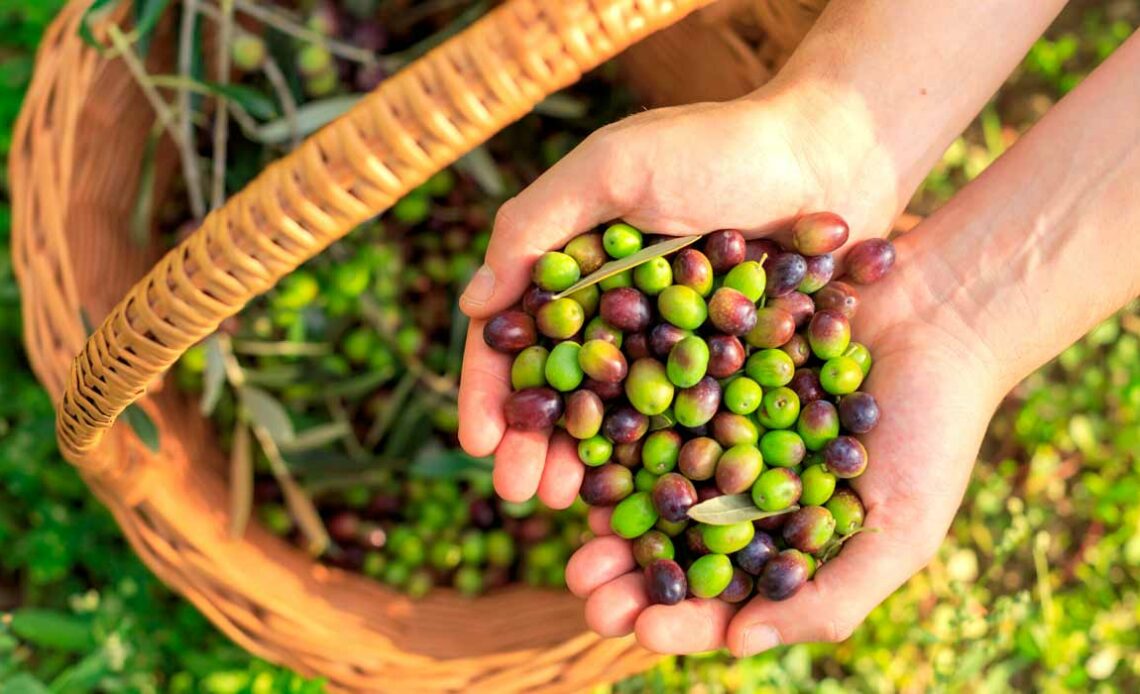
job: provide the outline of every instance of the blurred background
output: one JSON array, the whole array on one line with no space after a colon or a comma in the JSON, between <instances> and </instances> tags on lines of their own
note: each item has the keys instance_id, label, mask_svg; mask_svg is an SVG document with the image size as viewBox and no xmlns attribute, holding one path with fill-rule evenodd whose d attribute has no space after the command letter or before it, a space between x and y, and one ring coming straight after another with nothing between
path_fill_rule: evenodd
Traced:
<instances>
[{"instance_id":1,"label":"blurred background","mask_svg":"<svg viewBox=\"0 0 1140 694\"><path fill-rule=\"evenodd\" d=\"M994 418L962 509L935 562L877 609L849 641L835 646L794 646L736 662L722 654L667 659L654 669L600 691L869 691L1140 690L1140 307L1134 302L1013 390ZM19 299L8 252L7 166L0 170L0 437L0 691L212 692L321 691L323 686L246 655L152 576L132 554L112 520L56 451L52 403L33 378L22 351ZM965 133L949 148L910 205L911 213L928 215L982 171L1140 25L1140 2L1132 0L1074 1ZM608 112L585 114L581 104L609 84L605 68L571 95L545 103L542 122L522 125L542 135L530 161L503 163L508 141L490 145L488 160L468 162L455 175L402 201L379 223L405 231L447 216L456 194L494 199L523 184L604 119L616 118L635 107L626 98L611 98ZM41 34L62 3L58 0L0 0L0 150L5 156ZM289 334L302 306L318 301L321 310L338 316L337 293L316 295L330 283L350 294L351 279L324 275L334 269L317 264L294 276L266 299L267 335ZM390 365L370 363L374 372L413 359L433 368L431 343L442 342L440 373L448 375L448 302L436 326L393 325ZM436 284L463 276L471 264L437 268L439 249L417 248L399 254ZM474 462L420 457L423 466L461 466L466 485L485 484L486 471ZM199 390L205 356L199 351L179 365L179 385ZM431 430L445 433L453 427L447 407L433 407L423 416ZM516 578L542 584L558 583L557 569L543 573L524 561ZM295 382L271 391L288 406L307 397ZM237 188L258 168L255 158L248 171L233 164L226 182ZM473 211L465 224L483 228L489 219ZM351 364L354 338L345 337L341 346ZM259 511L268 523L274 491ZM363 344L354 348L373 356L382 346ZM356 243L384 235L377 225ZM503 515L522 518L533 510L510 509ZM282 534L297 533L285 519ZM477 250L479 235L466 240Z\"/></svg>"}]
</instances>

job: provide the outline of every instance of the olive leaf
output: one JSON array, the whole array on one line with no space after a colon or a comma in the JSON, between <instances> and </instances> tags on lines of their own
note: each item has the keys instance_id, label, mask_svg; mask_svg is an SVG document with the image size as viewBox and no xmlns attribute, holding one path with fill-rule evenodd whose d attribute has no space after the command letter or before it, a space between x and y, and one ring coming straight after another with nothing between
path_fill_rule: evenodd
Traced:
<instances>
[{"instance_id":1,"label":"olive leaf","mask_svg":"<svg viewBox=\"0 0 1140 694\"><path fill-rule=\"evenodd\" d=\"M474 474L490 474L493 466L489 457L477 458L459 450L446 448L434 440L420 451L410 466L410 472L413 476L432 479L455 479Z\"/></svg>"},{"instance_id":2,"label":"olive leaf","mask_svg":"<svg viewBox=\"0 0 1140 694\"><path fill-rule=\"evenodd\" d=\"M477 146L455 162L454 167L471 177L487 195L496 198L502 197L506 191L506 185L503 179L498 165L484 146Z\"/></svg>"},{"instance_id":3,"label":"olive leaf","mask_svg":"<svg viewBox=\"0 0 1140 694\"><path fill-rule=\"evenodd\" d=\"M250 134L251 138L259 143L274 145L283 144L291 140L295 130L297 136L304 137L316 131L345 113L358 103L362 97L358 95L332 97L307 103L297 108L293 123L286 117L266 123Z\"/></svg>"},{"instance_id":4,"label":"olive leaf","mask_svg":"<svg viewBox=\"0 0 1140 694\"><path fill-rule=\"evenodd\" d=\"M556 295L555 299L563 298L602 281L608 278L626 271L651 260L676 252L700 240L702 236L683 236L669 239L649 246L627 257L608 262L586 277L581 279L569 288Z\"/></svg>"},{"instance_id":5,"label":"olive leaf","mask_svg":"<svg viewBox=\"0 0 1140 694\"><path fill-rule=\"evenodd\" d=\"M794 505L784 510L769 512L763 511L757 507L748 494L738 494L716 497L695 505L688 510L688 516L695 521L711 525L726 525L778 516L798 510L800 506Z\"/></svg>"},{"instance_id":6,"label":"olive leaf","mask_svg":"<svg viewBox=\"0 0 1140 694\"><path fill-rule=\"evenodd\" d=\"M296 453L319 449L343 438L351 432L347 423L338 421L315 426L296 434L292 440L279 444L283 453Z\"/></svg>"},{"instance_id":7,"label":"olive leaf","mask_svg":"<svg viewBox=\"0 0 1140 694\"><path fill-rule=\"evenodd\" d=\"M206 362L203 374L203 388L200 403L200 411L203 416L208 416L212 414L221 396L226 379L226 373L224 357L219 339L216 334L208 338L204 344Z\"/></svg>"},{"instance_id":8,"label":"olive leaf","mask_svg":"<svg viewBox=\"0 0 1140 694\"><path fill-rule=\"evenodd\" d=\"M133 243L140 247L146 247L149 241L153 218L157 148L164 131L160 126L152 129L145 142L140 168L138 185L129 223L130 237Z\"/></svg>"},{"instance_id":9,"label":"olive leaf","mask_svg":"<svg viewBox=\"0 0 1140 694\"><path fill-rule=\"evenodd\" d=\"M139 404L135 403L128 406L123 412L122 419L127 424L150 451L156 453L160 451L159 430L147 412Z\"/></svg>"},{"instance_id":10,"label":"olive leaf","mask_svg":"<svg viewBox=\"0 0 1140 694\"><path fill-rule=\"evenodd\" d=\"M267 431L274 441L279 445L291 443L295 438L295 431L291 420L284 406L270 394L259 388L247 385L239 388L239 395L242 403L254 423Z\"/></svg>"},{"instance_id":11,"label":"olive leaf","mask_svg":"<svg viewBox=\"0 0 1140 694\"><path fill-rule=\"evenodd\" d=\"M231 538L237 538L243 535L251 513L253 498L253 466L252 441L248 424L239 417L234 430L230 459L230 521L229 530Z\"/></svg>"},{"instance_id":12,"label":"olive leaf","mask_svg":"<svg viewBox=\"0 0 1140 694\"><path fill-rule=\"evenodd\" d=\"M135 0L135 12L136 24L131 36L137 40L138 52L144 57L148 54L154 30L164 12L169 4L170 0Z\"/></svg>"},{"instance_id":13,"label":"olive leaf","mask_svg":"<svg viewBox=\"0 0 1140 694\"><path fill-rule=\"evenodd\" d=\"M866 532L876 533L881 532L881 528L871 528L862 526L843 536L839 537L833 537L824 547L819 556L820 563L824 563L834 558L845 543L853 537Z\"/></svg>"}]
</instances>

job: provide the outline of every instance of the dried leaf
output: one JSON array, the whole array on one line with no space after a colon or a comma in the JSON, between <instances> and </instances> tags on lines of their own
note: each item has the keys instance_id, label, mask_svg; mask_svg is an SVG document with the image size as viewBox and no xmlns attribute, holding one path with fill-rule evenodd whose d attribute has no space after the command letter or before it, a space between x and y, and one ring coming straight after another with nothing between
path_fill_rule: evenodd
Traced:
<instances>
[{"instance_id":1,"label":"dried leaf","mask_svg":"<svg viewBox=\"0 0 1140 694\"><path fill-rule=\"evenodd\" d=\"M557 295L554 298L562 298L598 283L605 279L631 269L650 260L667 255L680 250L700 240L701 236L683 236L672 238L649 246L625 258L611 261L605 264L597 270Z\"/></svg>"},{"instance_id":2,"label":"dried leaf","mask_svg":"<svg viewBox=\"0 0 1140 694\"><path fill-rule=\"evenodd\" d=\"M341 439L352 432L346 422L333 422L315 426L296 434L290 442L280 444L282 452L286 453L303 452L321 448Z\"/></svg>"},{"instance_id":3,"label":"dried leaf","mask_svg":"<svg viewBox=\"0 0 1140 694\"><path fill-rule=\"evenodd\" d=\"M700 503L690 508L687 515L695 521L711 525L728 525L741 522L758 520L781 515L798 510L800 506L794 505L784 510L772 512L763 511L756 506L748 494L739 494L716 497Z\"/></svg>"},{"instance_id":4,"label":"dried leaf","mask_svg":"<svg viewBox=\"0 0 1140 694\"><path fill-rule=\"evenodd\" d=\"M229 531L232 538L242 537L249 521L253 499L253 479L254 475L252 449L249 426L244 420L239 419L235 427L230 456L230 522Z\"/></svg>"},{"instance_id":5,"label":"dried leaf","mask_svg":"<svg viewBox=\"0 0 1140 694\"><path fill-rule=\"evenodd\" d=\"M217 335L213 335L204 342L206 361L203 377L203 389L200 404L200 410L203 416L208 416L212 414L221 396L223 387L226 381L226 373L224 355Z\"/></svg>"},{"instance_id":6,"label":"dried leaf","mask_svg":"<svg viewBox=\"0 0 1140 694\"><path fill-rule=\"evenodd\" d=\"M122 418L149 450L155 453L159 452L160 448L159 432L154 422L146 411L136 403L130 405L124 410Z\"/></svg>"},{"instance_id":7,"label":"dried leaf","mask_svg":"<svg viewBox=\"0 0 1140 694\"><path fill-rule=\"evenodd\" d=\"M256 387L247 385L239 388L239 395L242 403L255 425L265 429L278 445L289 444L295 437L295 431L291 420L285 408L280 402L267 392Z\"/></svg>"}]
</instances>

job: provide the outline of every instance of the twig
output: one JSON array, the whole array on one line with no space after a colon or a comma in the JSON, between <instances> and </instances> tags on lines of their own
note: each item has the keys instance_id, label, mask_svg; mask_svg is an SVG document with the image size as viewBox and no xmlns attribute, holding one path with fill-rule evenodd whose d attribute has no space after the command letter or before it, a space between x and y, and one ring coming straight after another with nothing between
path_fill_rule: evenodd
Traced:
<instances>
[{"instance_id":1,"label":"twig","mask_svg":"<svg viewBox=\"0 0 1140 694\"><path fill-rule=\"evenodd\" d=\"M115 47L116 51L123 59L132 75L154 110L160 125L170 136L181 149L184 141L179 131L174 127L175 115L169 106L157 91L140 59L133 51L121 30L112 23L107 28L108 35Z\"/></svg>"},{"instance_id":2,"label":"twig","mask_svg":"<svg viewBox=\"0 0 1140 694\"><path fill-rule=\"evenodd\" d=\"M300 143L297 115L297 105L283 72L278 64L272 57L267 55L264 64L263 71L278 97L286 120L288 124L293 148L297 147Z\"/></svg>"},{"instance_id":3,"label":"twig","mask_svg":"<svg viewBox=\"0 0 1140 694\"><path fill-rule=\"evenodd\" d=\"M178 89L179 124L181 161L192 215L199 221L205 214L205 203L197 152L189 146L192 141L191 102L189 89L183 86ZM198 0L183 0L179 43L178 70L181 75L187 78L191 77L194 38L194 28L196 24Z\"/></svg>"},{"instance_id":4,"label":"twig","mask_svg":"<svg viewBox=\"0 0 1140 694\"><path fill-rule=\"evenodd\" d=\"M287 15L278 11L260 6L251 0L234 0L237 11L250 16L286 34L304 41L320 45L331 53L340 57L367 65L377 62L376 56L370 51L330 38L299 23ZM219 18L219 11L217 7L207 4L202 7L203 12L215 18Z\"/></svg>"},{"instance_id":5,"label":"twig","mask_svg":"<svg viewBox=\"0 0 1140 694\"><path fill-rule=\"evenodd\" d=\"M223 204L225 197L225 181L229 119L228 100L219 96L219 104L214 125L214 140L211 208L216 210ZM228 84L231 67L231 58L230 45L232 40L234 0L222 0L222 13L219 30L218 70L217 79L219 84L224 86Z\"/></svg>"}]
</instances>

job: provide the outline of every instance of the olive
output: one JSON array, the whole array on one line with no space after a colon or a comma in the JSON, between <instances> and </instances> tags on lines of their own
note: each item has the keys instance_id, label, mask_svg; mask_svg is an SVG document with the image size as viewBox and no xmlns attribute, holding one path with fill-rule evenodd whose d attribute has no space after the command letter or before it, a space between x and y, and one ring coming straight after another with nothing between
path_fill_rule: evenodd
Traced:
<instances>
[{"instance_id":1,"label":"olive","mask_svg":"<svg viewBox=\"0 0 1140 694\"><path fill-rule=\"evenodd\" d=\"M563 402L558 393L551 388L537 387L516 391L510 395L505 406L505 418L511 428L524 431L537 431L552 428L563 414Z\"/></svg>"},{"instance_id":2,"label":"olive","mask_svg":"<svg viewBox=\"0 0 1140 694\"><path fill-rule=\"evenodd\" d=\"M867 393L861 392L855 392L843 397L840 401L838 410L840 423L847 431L857 434L869 433L877 424L880 416L880 412L874 397Z\"/></svg>"},{"instance_id":3,"label":"olive","mask_svg":"<svg viewBox=\"0 0 1140 694\"><path fill-rule=\"evenodd\" d=\"M766 274L764 269L757 261L747 260L732 268L724 277L723 286L737 290L746 296L751 302L757 302L763 297L766 286Z\"/></svg>"},{"instance_id":4,"label":"olive","mask_svg":"<svg viewBox=\"0 0 1140 694\"><path fill-rule=\"evenodd\" d=\"M754 380L746 376L741 376L730 381L724 389L723 400L726 407L733 413L743 415L751 414L759 407L763 394L762 387Z\"/></svg>"},{"instance_id":5,"label":"olive","mask_svg":"<svg viewBox=\"0 0 1140 694\"><path fill-rule=\"evenodd\" d=\"M651 353L660 358L667 358L674 346L684 338L693 335L692 331L680 329L669 323L659 323L650 330L648 336Z\"/></svg>"},{"instance_id":6,"label":"olive","mask_svg":"<svg viewBox=\"0 0 1140 694\"><path fill-rule=\"evenodd\" d=\"M742 233L737 230L730 229L713 232L704 238L704 252L709 261L715 273L724 273L746 260L746 241Z\"/></svg>"},{"instance_id":7,"label":"olive","mask_svg":"<svg viewBox=\"0 0 1140 694\"><path fill-rule=\"evenodd\" d=\"M867 451L859 440L853 437L844 435L833 439L827 443L823 450L825 465L838 477L844 479L850 479L861 475L866 469L868 462Z\"/></svg>"},{"instance_id":8,"label":"olive","mask_svg":"<svg viewBox=\"0 0 1140 694\"><path fill-rule=\"evenodd\" d=\"M635 539L632 544L632 550L636 563L643 568L656 560L665 559L670 560L674 558L674 546L668 535L656 530L650 530Z\"/></svg>"},{"instance_id":9,"label":"olive","mask_svg":"<svg viewBox=\"0 0 1140 694\"><path fill-rule=\"evenodd\" d=\"M669 379L665 366L655 359L643 358L634 362L625 381L625 391L631 405L638 411L647 416L661 414L672 404L675 390Z\"/></svg>"},{"instance_id":10,"label":"olive","mask_svg":"<svg viewBox=\"0 0 1140 694\"><path fill-rule=\"evenodd\" d=\"M756 590L769 600L780 601L791 597L806 583L812 570L809 556L794 549L789 549L781 552L766 563L756 582Z\"/></svg>"},{"instance_id":11,"label":"olive","mask_svg":"<svg viewBox=\"0 0 1140 694\"><path fill-rule=\"evenodd\" d=\"M687 577L690 593L699 598L714 598L727 588L732 579L733 571L730 559L725 554L706 554L693 561L688 570Z\"/></svg>"},{"instance_id":12,"label":"olive","mask_svg":"<svg viewBox=\"0 0 1140 694\"><path fill-rule=\"evenodd\" d=\"M828 397L826 393L820 383L818 373L813 369L802 368L797 369L788 387L796 393L802 405Z\"/></svg>"},{"instance_id":13,"label":"olive","mask_svg":"<svg viewBox=\"0 0 1140 694\"><path fill-rule=\"evenodd\" d=\"M866 346L857 342L851 342L843 355L852 359L859 365L864 376L868 374L872 365L872 358L870 353Z\"/></svg>"},{"instance_id":14,"label":"olive","mask_svg":"<svg viewBox=\"0 0 1140 694\"><path fill-rule=\"evenodd\" d=\"M534 266L532 276L535 285L547 291L560 292L569 288L580 278L581 270L576 260L571 256L561 252L549 251L541 255Z\"/></svg>"},{"instance_id":15,"label":"olive","mask_svg":"<svg viewBox=\"0 0 1140 694\"><path fill-rule=\"evenodd\" d=\"M567 432L576 439L582 440L594 438L600 431L604 415L604 405L599 395L587 390L577 390L566 399L565 408L565 427Z\"/></svg>"},{"instance_id":16,"label":"olive","mask_svg":"<svg viewBox=\"0 0 1140 694\"><path fill-rule=\"evenodd\" d=\"M757 321L755 327L744 336L745 342L754 347L761 348L777 348L788 342L795 333L795 321L793 316L783 308L765 307L757 310Z\"/></svg>"},{"instance_id":17,"label":"olive","mask_svg":"<svg viewBox=\"0 0 1140 694\"><path fill-rule=\"evenodd\" d=\"M580 495L583 501L592 506L603 506L614 505L632 494L634 490L634 481L632 472L628 468L611 463L595 467L586 470L580 490Z\"/></svg>"},{"instance_id":18,"label":"olive","mask_svg":"<svg viewBox=\"0 0 1140 694\"><path fill-rule=\"evenodd\" d=\"M633 288L632 270L624 270L624 271L608 276L599 281L598 285L603 292L618 288Z\"/></svg>"},{"instance_id":19,"label":"olive","mask_svg":"<svg viewBox=\"0 0 1140 694\"><path fill-rule=\"evenodd\" d=\"M673 277L671 265L665 258L659 257L645 262L633 268L633 280L636 287L648 296L655 296L673 283Z\"/></svg>"},{"instance_id":20,"label":"olive","mask_svg":"<svg viewBox=\"0 0 1140 694\"><path fill-rule=\"evenodd\" d=\"M798 368L804 366L811 357L811 349L807 338L802 335L797 333L786 343L779 348L790 356L794 365Z\"/></svg>"},{"instance_id":21,"label":"olive","mask_svg":"<svg viewBox=\"0 0 1140 694\"><path fill-rule=\"evenodd\" d=\"M644 332L636 332L630 334L623 339L624 345L624 350L629 360L637 360L654 356L649 346L649 340L647 336Z\"/></svg>"},{"instance_id":22,"label":"olive","mask_svg":"<svg viewBox=\"0 0 1140 694\"><path fill-rule=\"evenodd\" d=\"M606 253L603 243L601 234L595 233L587 233L571 239L564 248L564 252L576 261L582 274L590 274L600 268L606 261Z\"/></svg>"},{"instance_id":23,"label":"olive","mask_svg":"<svg viewBox=\"0 0 1140 694\"><path fill-rule=\"evenodd\" d=\"M806 455L806 449L803 439L794 431L777 429L765 433L761 438L759 448L765 462L772 466L790 468L800 464Z\"/></svg>"},{"instance_id":24,"label":"olive","mask_svg":"<svg viewBox=\"0 0 1140 694\"><path fill-rule=\"evenodd\" d=\"M764 469L764 457L756 446L749 444L741 444L731 447L724 451L716 465L715 477L717 488L725 494L738 494L748 492Z\"/></svg>"},{"instance_id":25,"label":"olive","mask_svg":"<svg viewBox=\"0 0 1140 694\"><path fill-rule=\"evenodd\" d=\"M670 472L662 475L656 480L652 493L653 502L661 518L668 522L679 522L686 519L688 510L698 502L697 492L692 482L681 474Z\"/></svg>"},{"instance_id":26,"label":"olive","mask_svg":"<svg viewBox=\"0 0 1140 694\"><path fill-rule=\"evenodd\" d=\"M821 385L826 392L835 395L847 395L856 391L862 383L864 375L859 363L850 357L840 356L827 360L821 369L819 378Z\"/></svg>"},{"instance_id":27,"label":"olive","mask_svg":"<svg viewBox=\"0 0 1140 694\"><path fill-rule=\"evenodd\" d=\"M756 445L759 440L759 432L754 422L748 417L729 412L723 411L717 413L711 421L710 427L713 438L725 448L743 444Z\"/></svg>"},{"instance_id":28,"label":"olive","mask_svg":"<svg viewBox=\"0 0 1140 694\"><path fill-rule=\"evenodd\" d=\"M816 310L815 304L811 297L804 293L798 291L794 291L780 297L769 300L765 306L785 310L792 316L795 326L799 328L807 324L813 316Z\"/></svg>"},{"instance_id":29,"label":"olive","mask_svg":"<svg viewBox=\"0 0 1140 694\"><path fill-rule=\"evenodd\" d=\"M599 308L600 300L600 291L597 285L590 285L568 295L569 298L576 302L582 307L584 315L588 318L594 317Z\"/></svg>"},{"instance_id":30,"label":"olive","mask_svg":"<svg viewBox=\"0 0 1140 694\"><path fill-rule=\"evenodd\" d=\"M688 336L677 342L669 354L666 370L669 380L676 386L680 388L687 388L695 386L706 374L709 358L709 350L707 344L702 338L695 336Z\"/></svg>"},{"instance_id":31,"label":"olive","mask_svg":"<svg viewBox=\"0 0 1140 694\"><path fill-rule=\"evenodd\" d=\"M826 508L830 511L836 522L836 531L842 535L847 535L862 527L865 516L864 506L858 496L853 490L845 488L836 491L826 504Z\"/></svg>"},{"instance_id":32,"label":"olive","mask_svg":"<svg viewBox=\"0 0 1140 694\"><path fill-rule=\"evenodd\" d=\"M606 291L602 296L600 304L600 314L607 323L624 332L639 332L648 327L652 317L652 308L648 299L643 293L631 287L620 287Z\"/></svg>"},{"instance_id":33,"label":"olive","mask_svg":"<svg viewBox=\"0 0 1140 694\"><path fill-rule=\"evenodd\" d=\"M625 498L615 506L611 519L611 529L620 537L627 539L633 539L650 530L658 519L658 515L652 501L651 495L647 492L638 491Z\"/></svg>"},{"instance_id":34,"label":"olive","mask_svg":"<svg viewBox=\"0 0 1140 694\"><path fill-rule=\"evenodd\" d=\"M571 298L553 299L539 308L536 319L539 331L544 335L555 340L562 340L574 336L582 327L585 321L585 313L581 305Z\"/></svg>"},{"instance_id":35,"label":"olive","mask_svg":"<svg viewBox=\"0 0 1140 694\"><path fill-rule=\"evenodd\" d=\"M636 470L634 478L634 485L636 491L652 492L653 489L659 476L652 473L644 468ZM636 442L639 447L643 445L643 442Z\"/></svg>"},{"instance_id":36,"label":"olive","mask_svg":"<svg viewBox=\"0 0 1140 694\"><path fill-rule=\"evenodd\" d=\"M652 604L674 605L683 601L688 591L688 582L684 571L677 562L667 559L659 559L649 564L645 569L645 576L647 595Z\"/></svg>"},{"instance_id":37,"label":"olive","mask_svg":"<svg viewBox=\"0 0 1140 694\"><path fill-rule=\"evenodd\" d=\"M857 310L859 302L858 292L854 287L844 281L832 280L812 296L818 310L835 310L846 316L849 320L853 318Z\"/></svg>"},{"instance_id":38,"label":"olive","mask_svg":"<svg viewBox=\"0 0 1140 694\"><path fill-rule=\"evenodd\" d=\"M624 394L624 385L620 382L603 382L588 378L582 382L582 388L589 390L595 393L604 401L608 401L616 399Z\"/></svg>"},{"instance_id":39,"label":"olive","mask_svg":"<svg viewBox=\"0 0 1140 694\"><path fill-rule=\"evenodd\" d=\"M836 523L830 512L826 508L819 506L804 506L790 515L783 528L783 537L790 547L806 553L814 554L821 551L834 534Z\"/></svg>"},{"instance_id":40,"label":"olive","mask_svg":"<svg viewBox=\"0 0 1140 694\"><path fill-rule=\"evenodd\" d=\"M812 317L807 334L813 353L822 360L826 360L843 355L848 347L851 336L850 323L843 314L834 310L826 309L818 312Z\"/></svg>"},{"instance_id":41,"label":"olive","mask_svg":"<svg viewBox=\"0 0 1140 694\"><path fill-rule=\"evenodd\" d=\"M577 342L565 341L554 346L546 362L544 372L547 383L558 391L568 392L577 388L582 382L584 375L579 363L579 355L581 347Z\"/></svg>"},{"instance_id":42,"label":"olive","mask_svg":"<svg viewBox=\"0 0 1140 694\"><path fill-rule=\"evenodd\" d=\"M764 511L771 512L782 511L789 508L799 501L802 491L802 482L793 470L786 468L773 468L763 472L756 481L751 491L752 498L757 507Z\"/></svg>"},{"instance_id":43,"label":"olive","mask_svg":"<svg viewBox=\"0 0 1140 694\"><path fill-rule=\"evenodd\" d=\"M545 386L545 367L549 354L547 349L538 345L532 345L519 352L512 363L511 374L511 382L513 390Z\"/></svg>"},{"instance_id":44,"label":"olive","mask_svg":"<svg viewBox=\"0 0 1140 694\"><path fill-rule=\"evenodd\" d=\"M583 339L587 342L593 340L601 340L612 344L619 349L622 347L623 335L621 331L606 323L601 316L596 316L587 323L583 333Z\"/></svg>"},{"instance_id":45,"label":"olive","mask_svg":"<svg viewBox=\"0 0 1140 694\"><path fill-rule=\"evenodd\" d=\"M728 585L719 595L719 599L732 604L742 603L752 595L754 588L754 578L750 575L739 568L734 567L732 579Z\"/></svg>"},{"instance_id":46,"label":"olive","mask_svg":"<svg viewBox=\"0 0 1140 694\"><path fill-rule=\"evenodd\" d=\"M801 475L802 490L801 501L806 506L819 506L825 504L832 496L835 490L837 479L835 475L829 471L824 464L816 464L806 468Z\"/></svg>"},{"instance_id":47,"label":"olive","mask_svg":"<svg viewBox=\"0 0 1140 694\"><path fill-rule=\"evenodd\" d=\"M742 369L745 362L746 355L744 346L737 337L728 335L713 335L707 339L710 354L708 369L708 375L718 379L730 377Z\"/></svg>"},{"instance_id":48,"label":"olive","mask_svg":"<svg viewBox=\"0 0 1140 694\"><path fill-rule=\"evenodd\" d=\"M798 287L798 291L807 294L812 294L818 291L830 281L835 272L835 259L830 253L806 258L807 269L804 278Z\"/></svg>"},{"instance_id":49,"label":"olive","mask_svg":"<svg viewBox=\"0 0 1140 694\"><path fill-rule=\"evenodd\" d=\"M795 290L803 280L806 275L807 265L804 257L796 253L785 252L777 255L766 262L765 267L767 278L766 295L770 298L782 296Z\"/></svg>"},{"instance_id":50,"label":"olive","mask_svg":"<svg viewBox=\"0 0 1140 694\"><path fill-rule=\"evenodd\" d=\"M681 329L694 330L700 327L705 321L708 315L708 308L700 293L685 285L672 285L658 295L658 309L662 317L670 323Z\"/></svg>"},{"instance_id":51,"label":"olive","mask_svg":"<svg viewBox=\"0 0 1140 694\"><path fill-rule=\"evenodd\" d=\"M614 446L613 457L617 463L631 469L636 468L641 462L644 442L644 438L631 442L619 443Z\"/></svg>"},{"instance_id":52,"label":"olive","mask_svg":"<svg viewBox=\"0 0 1140 694\"><path fill-rule=\"evenodd\" d=\"M653 473L660 475L671 471L676 467L683 442L681 436L675 431L671 429L664 429L650 433L645 439L641 454L643 467Z\"/></svg>"},{"instance_id":53,"label":"olive","mask_svg":"<svg viewBox=\"0 0 1140 694\"><path fill-rule=\"evenodd\" d=\"M879 280L887 274L893 265L896 257L895 248L889 240L883 239L867 239L853 246L845 257L846 274L853 281L859 284L870 284Z\"/></svg>"},{"instance_id":54,"label":"olive","mask_svg":"<svg viewBox=\"0 0 1140 694\"><path fill-rule=\"evenodd\" d=\"M628 257L641 250L643 241L642 233L631 225L624 223L615 223L607 228L603 235L603 246L610 257L617 259Z\"/></svg>"},{"instance_id":55,"label":"olive","mask_svg":"<svg viewBox=\"0 0 1140 694\"><path fill-rule=\"evenodd\" d=\"M728 554L741 550L749 544L754 536L755 530L751 521L743 521L725 525L706 525L702 527L705 546L713 553Z\"/></svg>"},{"instance_id":56,"label":"olive","mask_svg":"<svg viewBox=\"0 0 1140 694\"><path fill-rule=\"evenodd\" d=\"M692 289L702 296L708 295L712 290L714 281L712 265L707 257L701 252L691 248L685 248L677 253L673 261L673 275L675 284L688 287Z\"/></svg>"},{"instance_id":57,"label":"olive","mask_svg":"<svg viewBox=\"0 0 1140 694\"><path fill-rule=\"evenodd\" d=\"M708 304L708 317L713 326L725 334L740 336L748 334L755 326L757 321L757 310L755 304L742 293L734 289L726 287L722 287L715 291Z\"/></svg>"},{"instance_id":58,"label":"olive","mask_svg":"<svg viewBox=\"0 0 1140 694\"><path fill-rule=\"evenodd\" d=\"M723 452L721 445L711 438L705 437L699 437L687 441L681 448L678 461L678 471L687 478L694 481L701 481L713 478L719 459Z\"/></svg>"},{"instance_id":59,"label":"olive","mask_svg":"<svg viewBox=\"0 0 1140 694\"><path fill-rule=\"evenodd\" d=\"M679 425L690 428L702 426L712 420L719 407L722 393L720 385L713 377L707 375L694 386L680 390L676 394L673 405L674 416Z\"/></svg>"},{"instance_id":60,"label":"olive","mask_svg":"<svg viewBox=\"0 0 1140 694\"><path fill-rule=\"evenodd\" d=\"M757 421L763 426L769 429L785 429L794 425L800 413L800 405L797 395L787 387L779 387L766 392L756 413Z\"/></svg>"},{"instance_id":61,"label":"olive","mask_svg":"<svg viewBox=\"0 0 1140 694\"><path fill-rule=\"evenodd\" d=\"M823 449L827 443L839 435L840 418L836 407L826 400L814 400L803 405L800 414L797 424L797 430L808 450L819 451Z\"/></svg>"},{"instance_id":62,"label":"olive","mask_svg":"<svg viewBox=\"0 0 1140 694\"><path fill-rule=\"evenodd\" d=\"M530 346L535 344L537 337L534 320L524 312L515 310L509 310L495 316L484 324L483 335L485 343L496 351L511 354L517 353Z\"/></svg>"},{"instance_id":63,"label":"olive","mask_svg":"<svg viewBox=\"0 0 1140 694\"><path fill-rule=\"evenodd\" d=\"M746 257L747 261L753 261L765 265L767 261L772 259L777 255L784 251L778 242L768 238L760 238L746 241Z\"/></svg>"},{"instance_id":64,"label":"olive","mask_svg":"<svg viewBox=\"0 0 1140 694\"><path fill-rule=\"evenodd\" d=\"M779 552L775 541L768 533L758 530L754 534L753 539L743 548L737 551L733 557L737 566L753 576L759 575L765 564Z\"/></svg>"},{"instance_id":65,"label":"olive","mask_svg":"<svg viewBox=\"0 0 1140 694\"><path fill-rule=\"evenodd\" d=\"M797 251L806 256L817 256L830 253L840 248L848 239L849 229L847 223L839 216L830 212L819 212L806 215L797 220L793 228L792 241Z\"/></svg>"},{"instance_id":66,"label":"olive","mask_svg":"<svg viewBox=\"0 0 1140 694\"><path fill-rule=\"evenodd\" d=\"M608 382L620 382L626 377L628 370L628 365L625 357L618 347L605 340L588 340L581 347L578 353L578 363L585 375L597 381Z\"/></svg>"},{"instance_id":67,"label":"olive","mask_svg":"<svg viewBox=\"0 0 1140 694\"><path fill-rule=\"evenodd\" d=\"M553 300L557 293L541 289L542 288L532 285L523 296L523 307L526 313L532 316L536 316L541 307Z\"/></svg>"},{"instance_id":68,"label":"olive","mask_svg":"<svg viewBox=\"0 0 1140 694\"><path fill-rule=\"evenodd\" d=\"M629 406L621 406L608 413L603 422L603 433L607 439L616 444L630 443L641 439L648 432L648 417Z\"/></svg>"},{"instance_id":69,"label":"olive","mask_svg":"<svg viewBox=\"0 0 1140 694\"><path fill-rule=\"evenodd\" d=\"M745 365L745 373L762 387L767 388L774 388L787 385L792 379L795 373L795 366L791 357L784 351L777 349L766 349L753 353L748 359Z\"/></svg>"}]
</instances>

